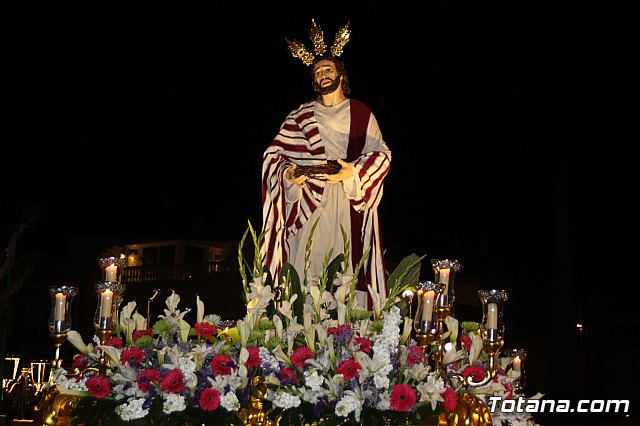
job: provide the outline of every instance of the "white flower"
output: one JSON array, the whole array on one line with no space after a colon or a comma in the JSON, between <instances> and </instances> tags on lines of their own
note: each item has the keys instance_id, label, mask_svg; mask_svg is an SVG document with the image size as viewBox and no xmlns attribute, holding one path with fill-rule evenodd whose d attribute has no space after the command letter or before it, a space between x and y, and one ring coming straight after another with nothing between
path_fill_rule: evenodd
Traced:
<instances>
[{"instance_id":1,"label":"white flower","mask_svg":"<svg viewBox=\"0 0 640 426\"><path fill-rule=\"evenodd\" d=\"M345 394L343 398L336 404L335 411L337 415L343 417L347 417L350 413L362 408L361 405L357 398L350 394Z\"/></svg>"},{"instance_id":2,"label":"white flower","mask_svg":"<svg viewBox=\"0 0 640 426\"><path fill-rule=\"evenodd\" d=\"M177 394L171 393L164 396L165 400L163 404L163 411L165 414L169 414L173 412L182 411L186 409L186 405L184 396Z\"/></svg>"},{"instance_id":3,"label":"white flower","mask_svg":"<svg viewBox=\"0 0 640 426\"><path fill-rule=\"evenodd\" d=\"M288 409L299 406L301 402L300 398L298 396L290 394L282 390L278 390L275 394L272 401L273 405L284 409Z\"/></svg>"},{"instance_id":4,"label":"white flower","mask_svg":"<svg viewBox=\"0 0 640 426\"><path fill-rule=\"evenodd\" d=\"M127 403L119 405L115 409L116 414L120 415L123 420L128 421L136 419L145 417L149 413L149 409L143 409L143 405L145 402L145 398L139 398L131 400Z\"/></svg>"},{"instance_id":5,"label":"white flower","mask_svg":"<svg viewBox=\"0 0 640 426\"><path fill-rule=\"evenodd\" d=\"M228 411L238 411L240 408L240 404L235 393L236 392L229 392L220 396L220 405Z\"/></svg>"},{"instance_id":6,"label":"white flower","mask_svg":"<svg viewBox=\"0 0 640 426\"><path fill-rule=\"evenodd\" d=\"M432 410L435 410L438 402L443 402L444 400L440 394L445 391L445 386L444 381L440 378L435 379L433 375L429 375L426 382L422 382L417 385L417 389L420 393L420 401L429 401L431 404Z\"/></svg>"},{"instance_id":7,"label":"white flower","mask_svg":"<svg viewBox=\"0 0 640 426\"><path fill-rule=\"evenodd\" d=\"M309 371L308 370L304 372L306 386L310 388L312 391L319 392L324 382L324 377L318 374L317 370Z\"/></svg>"}]
</instances>

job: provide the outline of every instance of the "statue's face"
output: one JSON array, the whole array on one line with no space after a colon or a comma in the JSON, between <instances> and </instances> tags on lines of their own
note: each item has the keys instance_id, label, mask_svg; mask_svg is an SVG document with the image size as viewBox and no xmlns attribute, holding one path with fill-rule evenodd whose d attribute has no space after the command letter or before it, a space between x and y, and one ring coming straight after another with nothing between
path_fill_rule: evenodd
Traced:
<instances>
[{"instance_id":1,"label":"statue's face","mask_svg":"<svg viewBox=\"0 0 640 426\"><path fill-rule=\"evenodd\" d=\"M322 60L314 65L314 82L316 87L319 88L322 94L329 94L336 90L340 85L341 80L334 64L329 60Z\"/></svg>"}]
</instances>

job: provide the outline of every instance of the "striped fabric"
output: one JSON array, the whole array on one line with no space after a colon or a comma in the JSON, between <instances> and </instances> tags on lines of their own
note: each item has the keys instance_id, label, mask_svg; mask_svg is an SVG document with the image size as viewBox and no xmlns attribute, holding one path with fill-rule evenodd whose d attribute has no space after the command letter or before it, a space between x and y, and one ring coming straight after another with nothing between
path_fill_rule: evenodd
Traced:
<instances>
[{"instance_id":1,"label":"striped fabric","mask_svg":"<svg viewBox=\"0 0 640 426\"><path fill-rule=\"evenodd\" d=\"M317 179L308 179L302 189L302 197L294 202L287 202L285 195L285 183L284 172L294 163L301 165L318 165L326 162L325 148L319 133L314 113L314 101L308 101L288 115L275 138L263 155L262 181L263 227L264 237L261 247L261 254L274 277L279 273L282 263L287 262L288 256L287 240L305 224L322 199L325 182ZM347 158L358 174L362 197L351 201L352 211L352 224L360 222L362 226L352 232L352 245L361 249L360 256L367 248L371 248L359 288L366 291L366 284L370 284L379 292L386 296L386 278L377 210L382 196L384 179L389 170L391 153L380 151L361 153L371 112L368 107L356 100L351 100L352 126L348 152L358 151ZM351 264L355 265L361 258L353 258ZM354 131L354 126L363 127ZM357 249L352 254L356 256Z\"/></svg>"}]
</instances>

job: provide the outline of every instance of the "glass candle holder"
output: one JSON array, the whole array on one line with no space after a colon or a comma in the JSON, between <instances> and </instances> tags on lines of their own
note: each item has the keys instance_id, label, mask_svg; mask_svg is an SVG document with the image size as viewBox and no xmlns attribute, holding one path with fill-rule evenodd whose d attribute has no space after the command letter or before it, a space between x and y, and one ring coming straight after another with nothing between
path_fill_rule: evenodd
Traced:
<instances>
[{"instance_id":1,"label":"glass candle holder","mask_svg":"<svg viewBox=\"0 0 640 426\"><path fill-rule=\"evenodd\" d=\"M523 349L507 349L502 352L502 355L505 357L511 358L511 367L513 371L518 371L520 374L519 378L515 381L516 386L514 390L518 393L523 393L526 382L525 366L525 362L527 357L527 350Z\"/></svg>"},{"instance_id":2,"label":"glass candle holder","mask_svg":"<svg viewBox=\"0 0 640 426\"><path fill-rule=\"evenodd\" d=\"M500 290L492 289L490 290L479 290L478 295L482 304L483 314L480 327L482 337L485 343L499 343L503 341L505 328L503 312L505 303L509 297L509 293L505 290Z\"/></svg>"},{"instance_id":3,"label":"glass candle holder","mask_svg":"<svg viewBox=\"0 0 640 426\"><path fill-rule=\"evenodd\" d=\"M71 312L70 308L73 300L78 291L77 287L62 285L60 286L50 286L48 287L51 300L51 309L48 324L50 333L55 334L67 334L71 327Z\"/></svg>"},{"instance_id":4,"label":"glass candle holder","mask_svg":"<svg viewBox=\"0 0 640 426\"><path fill-rule=\"evenodd\" d=\"M114 330L117 320L118 302L125 289L125 285L118 282L110 281L100 281L95 283L95 288L98 298L98 302L94 317L94 325L97 330Z\"/></svg>"},{"instance_id":5,"label":"glass candle holder","mask_svg":"<svg viewBox=\"0 0 640 426\"><path fill-rule=\"evenodd\" d=\"M126 265L126 258L123 253L120 257L108 257L99 259L98 263L102 271L102 280L106 282L120 282L123 269Z\"/></svg>"},{"instance_id":6,"label":"glass candle holder","mask_svg":"<svg viewBox=\"0 0 640 426\"><path fill-rule=\"evenodd\" d=\"M443 259L445 260L432 259L431 263L435 276L433 282L444 285L444 289L440 296L436 301L436 306L440 308L450 308L453 304L455 300L455 284L456 276L462 268L462 265L456 260Z\"/></svg>"},{"instance_id":7,"label":"glass candle holder","mask_svg":"<svg viewBox=\"0 0 640 426\"><path fill-rule=\"evenodd\" d=\"M436 302L444 290L446 285L435 283L431 281L421 281L416 286L416 306L414 320L414 329L417 335L435 335L437 332L437 313Z\"/></svg>"}]
</instances>

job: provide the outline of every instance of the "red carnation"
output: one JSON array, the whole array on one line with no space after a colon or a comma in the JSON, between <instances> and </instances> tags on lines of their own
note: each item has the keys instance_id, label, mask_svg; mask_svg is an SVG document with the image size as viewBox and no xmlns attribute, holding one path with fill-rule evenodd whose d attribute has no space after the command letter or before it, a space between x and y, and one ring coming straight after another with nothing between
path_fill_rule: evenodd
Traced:
<instances>
[{"instance_id":1,"label":"red carnation","mask_svg":"<svg viewBox=\"0 0 640 426\"><path fill-rule=\"evenodd\" d=\"M463 348L468 352L469 352L472 344L472 342L471 338L467 335L464 335L460 337L460 338Z\"/></svg>"},{"instance_id":2,"label":"red carnation","mask_svg":"<svg viewBox=\"0 0 640 426\"><path fill-rule=\"evenodd\" d=\"M131 364L143 362L142 361L145 355L144 351L140 349L135 347L124 349L120 357L121 364L125 364L127 361Z\"/></svg>"},{"instance_id":3,"label":"red carnation","mask_svg":"<svg viewBox=\"0 0 640 426\"><path fill-rule=\"evenodd\" d=\"M105 343L106 345L116 347L114 348L120 349L123 347L123 343L122 339L118 338L119 337L111 336Z\"/></svg>"},{"instance_id":4,"label":"red carnation","mask_svg":"<svg viewBox=\"0 0 640 426\"><path fill-rule=\"evenodd\" d=\"M252 348L247 348L247 350L249 354L249 356L245 364L246 367L249 368L256 366L260 366L261 364L261 360L259 354L259 348L251 347Z\"/></svg>"},{"instance_id":5,"label":"red carnation","mask_svg":"<svg viewBox=\"0 0 640 426\"><path fill-rule=\"evenodd\" d=\"M211 411L215 410L219 407L220 401L220 392L217 390L209 387L204 389L201 395L199 400L199 404L201 409L207 411Z\"/></svg>"},{"instance_id":6,"label":"red carnation","mask_svg":"<svg viewBox=\"0 0 640 426\"><path fill-rule=\"evenodd\" d=\"M108 379L104 377L95 375L89 378L86 383L88 390L93 397L100 399L107 396L111 390L110 383Z\"/></svg>"},{"instance_id":7,"label":"red carnation","mask_svg":"<svg viewBox=\"0 0 640 426\"><path fill-rule=\"evenodd\" d=\"M411 346L407 347L408 350L406 363L411 366L420 363L422 360L422 348L419 346Z\"/></svg>"},{"instance_id":8,"label":"red carnation","mask_svg":"<svg viewBox=\"0 0 640 426\"><path fill-rule=\"evenodd\" d=\"M444 399L443 404L444 411L448 413L452 411L456 408L457 404L457 396L451 388L447 386L444 392L440 393L440 396Z\"/></svg>"},{"instance_id":9,"label":"red carnation","mask_svg":"<svg viewBox=\"0 0 640 426\"><path fill-rule=\"evenodd\" d=\"M465 379L469 377L470 376L472 376L474 382L478 382L484 379L485 375L485 372L483 368L479 366L467 366L461 373Z\"/></svg>"},{"instance_id":10,"label":"red carnation","mask_svg":"<svg viewBox=\"0 0 640 426\"><path fill-rule=\"evenodd\" d=\"M200 336L206 339L212 339L213 336L217 334L218 330L214 325L208 322L201 322L195 324L195 329L196 335Z\"/></svg>"},{"instance_id":11,"label":"red carnation","mask_svg":"<svg viewBox=\"0 0 640 426\"><path fill-rule=\"evenodd\" d=\"M396 384L393 389L390 396L390 404L395 411L406 412L410 410L414 405L416 401L416 395L415 390L411 388L408 384Z\"/></svg>"},{"instance_id":12,"label":"red carnation","mask_svg":"<svg viewBox=\"0 0 640 426\"><path fill-rule=\"evenodd\" d=\"M354 339L356 340L355 341L359 346L359 351L367 353L371 353L371 340L368 339L363 337L358 337Z\"/></svg>"},{"instance_id":13,"label":"red carnation","mask_svg":"<svg viewBox=\"0 0 640 426\"><path fill-rule=\"evenodd\" d=\"M277 373L277 376L281 382L288 383L298 383L300 379L297 377L297 373L292 369L286 367L282 367Z\"/></svg>"},{"instance_id":14,"label":"red carnation","mask_svg":"<svg viewBox=\"0 0 640 426\"><path fill-rule=\"evenodd\" d=\"M160 383L162 389L168 392L173 393L178 393L182 391L185 387L184 376L183 372L179 369L173 369L168 372L164 377Z\"/></svg>"},{"instance_id":15,"label":"red carnation","mask_svg":"<svg viewBox=\"0 0 640 426\"><path fill-rule=\"evenodd\" d=\"M350 380L358 375L358 371L362 368L360 364L352 358L351 359L345 360L341 362L337 369L338 373L342 374L345 380Z\"/></svg>"},{"instance_id":16,"label":"red carnation","mask_svg":"<svg viewBox=\"0 0 640 426\"><path fill-rule=\"evenodd\" d=\"M230 375L233 366L235 365L233 360L228 356L224 354L218 354L211 360L210 365L214 373L222 375Z\"/></svg>"},{"instance_id":17,"label":"red carnation","mask_svg":"<svg viewBox=\"0 0 640 426\"><path fill-rule=\"evenodd\" d=\"M299 367L304 367L306 359L313 359L315 355L313 351L311 351L308 347L304 346L296 349L293 353L290 358L294 366Z\"/></svg>"},{"instance_id":18,"label":"red carnation","mask_svg":"<svg viewBox=\"0 0 640 426\"><path fill-rule=\"evenodd\" d=\"M159 382L161 374L158 370L151 368L148 369L144 370L137 375L136 379L138 386L143 392L147 392L152 382Z\"/></svg>"},{"instance_id":19,"label":"red carnation","mask_svg":"<svg viewBox=\"0 0 640 426\"><path fill-rule=\"evenodd\" d=\"M73 368L77 368L80 370L84 370L88 365L88 364L89 359L84 355L82 354L78 354L74 356L73 361L71 367Z\"/></svg>"},{"instance_id":20,"label":"red carnation","mask_svg":"<svg viewBox=\"0 0 640 426\"><path fill-rule=\"evenodd\" d=\"M134 331L132 338L135 343L140 337L145 336L153 336L153 333L152 328L148 328L145 330L138 330Z\"/></svg>"}]
</instances>

